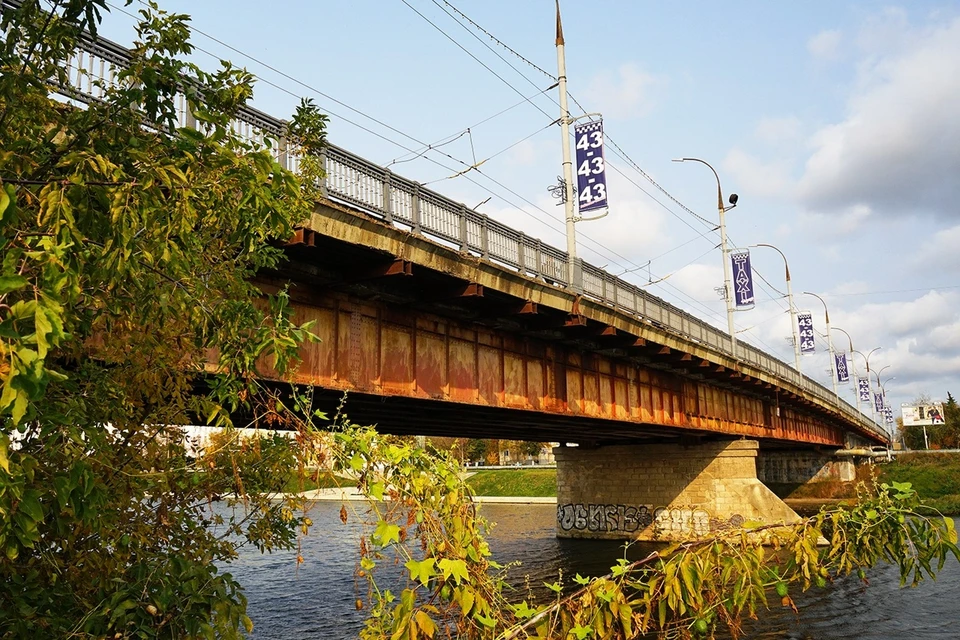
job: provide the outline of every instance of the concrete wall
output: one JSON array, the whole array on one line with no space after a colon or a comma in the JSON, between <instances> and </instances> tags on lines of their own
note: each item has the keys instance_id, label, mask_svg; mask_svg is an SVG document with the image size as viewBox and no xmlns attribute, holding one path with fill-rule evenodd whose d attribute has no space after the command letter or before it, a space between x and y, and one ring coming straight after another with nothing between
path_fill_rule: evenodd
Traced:
<instances>
[{"instance_id":1,"label":"concrete wall","mask_svg":"<svg viewBox=\"0 0 960 640\"><path fill-rule=\"evenodd\" d=\"M761 482L771 483L802 484L810 482L837 481L849 482L855 480L856 475L854 459L837 459L833 455L809 451L791 451L789 452L761 452L757 459L757 475Z\"/></svg>"},{"instance_id":2,"label":"concrete wall","mask_svg":"<svg viewBox=\"0 0 960 640\"><path fill-rule=\"evenodd\" d=\"M571 447L554 449L558 470L557 537L625 539L693 539L750 521L793 522L798 516L757 479L756 469L757 441L736 440L688 446L667 444L606 447L591 449Z\"/></svg>"}]
</instances>

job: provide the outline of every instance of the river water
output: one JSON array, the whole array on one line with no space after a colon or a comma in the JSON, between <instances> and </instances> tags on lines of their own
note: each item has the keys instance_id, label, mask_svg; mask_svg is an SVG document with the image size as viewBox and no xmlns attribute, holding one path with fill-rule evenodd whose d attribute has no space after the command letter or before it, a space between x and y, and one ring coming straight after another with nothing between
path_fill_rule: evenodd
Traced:
<instances>
[{"instance_id":1,"label":"river water","mask_svg":"<svg viewBox=\"0 0 960 640\"><path fill-rule=\"evenodd\" d=\"M360 515L352 511L345 526L339 519L339 502L317 502L309 513L315 524L300 545L304 561L298 568L295 552L262 555L252 549L243 549L240 559L227 568L244 585L249 602L249 613L255 624L253 637L262 640L345 640L356 637L364 616L355 609L355 599L365 593L365 581L355 582ZM871 640L960 639L960 564L950 558L936 582L926 581L916 588L900 589L897 568L883 565L869 572L870 586L866 587L857 579L842 579L822 591L815 588L804 594L794 594L800 615L778 607L760 613L759 620L746 625L744 638L815 640L863 639ZM621 542L565 540L555 538L556 506L484 504L481 513L497 525L488 539L498 562L518 561L523 564L511 570L511 581L525 590L524 583L540 589L543 581L554 582L560 569L567 575L604 575L624 552ZM630 549L629 558L640 557L649 549ZM348 510L362 508L362 503L348 503Z\"/></svg>"}]
</instances>

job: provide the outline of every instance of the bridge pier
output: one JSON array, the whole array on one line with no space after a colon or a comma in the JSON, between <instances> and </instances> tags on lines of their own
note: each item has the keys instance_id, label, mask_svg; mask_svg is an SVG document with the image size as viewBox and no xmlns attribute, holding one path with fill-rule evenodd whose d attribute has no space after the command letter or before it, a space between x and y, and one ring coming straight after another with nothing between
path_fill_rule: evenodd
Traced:
<instances>
[{"instance_id":1,"label":"bridge pier","mask_svg":"<svg viewBox=\"0 0 960 640\"><path fill-rule=\"evenodd\" d=\"M835 454L800 450L802 451L762 451L757 459L757 476L763 483L794 484L802 484L833 481L840 482L853 482L856 478L856 463L853 457L838 458Z\"/></svg>"},{"instance_id":2,"label":"bridge pier","mask_svg":"<svg viewBox=\"0 0 960 640\"><path fill-rule=\"evenodd\" d=\"M772 523L797 521L799 516L758 480L756 466L758 441L742 439L691 445L667 444L612 446L590 449L578 447L559 447L554 450L558 469L557 537L573 538L691 540L749 521Z\"/></svg>"}]
</instances>

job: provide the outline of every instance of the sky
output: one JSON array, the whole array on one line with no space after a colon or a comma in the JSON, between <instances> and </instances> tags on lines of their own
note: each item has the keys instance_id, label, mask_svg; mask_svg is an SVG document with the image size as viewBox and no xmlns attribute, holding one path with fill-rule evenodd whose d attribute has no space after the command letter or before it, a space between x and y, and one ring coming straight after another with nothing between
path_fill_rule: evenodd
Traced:
<instances>
[{"instance_id":1,"label":"sky","mask_svg":"<svg viewBox=\"0 0 960 640\"><path fill-rule=\"evenodd\" d=\"M601 220L577 224L578 255L725 330L725 306L715 289L723 285L715 179L703 164L671 162L678 157L701 157L716 168L725 194L738 193L738 206L725 215L731 248L774 244L788 259L797 309L812 312L817 333L824 333L824 305L807 291L823 298L833 326L845 330L884 386L894 411L922 395L941 400L960 389L960 1L886 3L866 0L814 0L791 3L736 0L670 2L561 0L571 113L603 113L610 213ZM301 97L309 97L330 116L329 141L557 247L566 248L562 206L547 191L561 173L561 133L554 121L559 117L554 0L297 0L158 0L162 10L192 15L196 62L213 71L223 58L259 77L253 105L276 117L289 117ZM750 251L759 286L755 308L734 314L738 338L794 364L783 260L775 250L756 246ZM112 1L100 33L126 46L136 38L130 13L143 7L137 2L127 7ZM826 339L817 335L817 353L800 360L803 373L830 388ZM848 337L833 330L836 349L848 349ZM853 385L840 386L840 397L854 404ZM863 376L865 361L858 354L855 365Z\"/></svg>"}]
</instances>

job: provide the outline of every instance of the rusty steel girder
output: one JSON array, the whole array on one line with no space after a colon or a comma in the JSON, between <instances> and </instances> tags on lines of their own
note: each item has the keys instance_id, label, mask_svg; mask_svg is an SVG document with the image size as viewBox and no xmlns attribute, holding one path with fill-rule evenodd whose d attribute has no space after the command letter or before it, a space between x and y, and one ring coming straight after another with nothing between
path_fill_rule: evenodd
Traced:
<instances>
[{"instance_id":1,"label":"rusty steel girder","mask_svg":"<svg viewBox=\"0 0 960 640\"><path fill-rule=\"evenodd\" d=\"M420 403L424 410L437 402L456 409L447 435L461 435L457 428L485 409L511 410L529 417L581 419L583 434L571 425L564 432L570 441L595 439L598 421L617 424L620 437L629 439L630 434L685 434L736 436L832 446L844 445L844 430L773 400L713 384L709 379L683 375L637 362L637 358L610 356L584 351L568 343L542 340L382 302L360 299L342 291L294 291L295 321L316 321L313 329L321 341L304 345L294 381L329 390L343 390L369 397L404 398ZM670 349L658 347L653 356L671 358ZM679 364L688 364L689 354L672 354ZM514 439L542 439L517 433ZM695 366L717 369L704 361Z\"/></svg>"}]
</instances>

